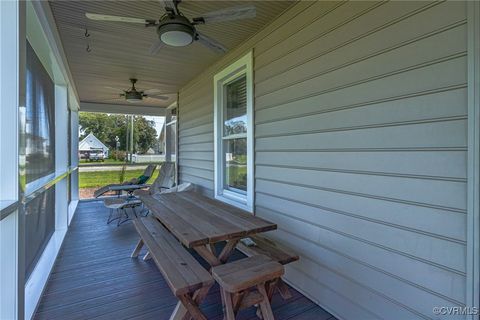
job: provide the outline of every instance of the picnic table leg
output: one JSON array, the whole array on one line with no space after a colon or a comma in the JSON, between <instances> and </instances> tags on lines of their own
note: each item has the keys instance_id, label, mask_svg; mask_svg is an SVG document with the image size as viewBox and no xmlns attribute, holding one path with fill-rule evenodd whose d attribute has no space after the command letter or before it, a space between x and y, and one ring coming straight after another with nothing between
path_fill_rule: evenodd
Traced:
<instances>
[{"instance_id":1,"label":"picnic table leg","mask_svg":"<svg viewBox=\"0 0 480 320\"><path fill-rule=\"evenodd\" d=\"M218 258L222 264L226 263L233 252L240 239L232 239L228 241L227 242L227 243L218 257Z\"/></svg>"},{"instance_id":2,"label":"picnic table leg","mask_svg":"<svg viewBox=\"0 0 480 320\"><path fill-rule=\"evenodd\" d=\"M292 298L292 295L288 287L285 283L281 278L279 278L276 284L280 294L284 300L286 300Z\"/></svg>"},{"instance_id":3,"label":"picnic table leg","mask_svg":"<svg viewBox=\"0 0 480 320\"><path fill-rule=\"evenodd\" d=\"M224 319L229 320L235 320L235 315L233 303L232 294L228 292L222 288L220 288L222 299L224 315L225 315Z\"/></svg>"},{"instance_id":4,"label":"picnic table leg","mask_svg":"<svg viewBox=\"0 0 480 320\"><path fill-rule=\"evenodd\" d=\"M257 289L262 296L263 296L263 300L260 304L261 313L264 320L274 320L274 318L269 299L265 288L265 284L260 284L262 285L257 285Z\"/></svg>"},{"instance_id":5,"label":"picnic table leg","mask_svg":"<svg viewBox=\"0 0 480 320\"><path fill-rule=\"evenodd\" d=\"M151 257L150 251L148 251L143 258L144 261L146 261L152 258Z\"/></svg>"},{"instance_id":6,"label":"picnic table leg","mask_svg":"<svg viewBox=\"0 0 480 320\"><path fill-rule=\"evenodd\" d=\"M184 307L180 301L178 301L176 306L169 319L170 320L183 320L187 313L187 309Z\"/></svg>"},{"instance_id":7,"label":"picnic table leg","mask_svg":"<svg viewBox=\"0 0 480 320\"><path fill-rule=\"evenodd\" d=\"M207 320L207 319L200 310L193 300L189 295L182 295L178 297L182 303L182 305L187 311L191 316L193 319L198 320ZM186 314L185 314L184 318L190 316Z\"/></svg>"},{"instance_id":8,"label":"picnic table leg","mask_svg":"<svg viewBox=\"0 0 480 320\"><path fill-rule=\"evenodd\" d=\"M199 246L193 248L198 254L208 262L211 267L217 266L226 263L233 252L240 239L241 238L232 239L227 241L227 243L223 249L218 256L215 255L215 251L212 250L210 246L203 245Z\"/></svg>"},{"instance_id":9,"label":"picnic table leg","mask_svg":"<svg viewBox=\"0 0 480 320\"><path fill-rule=\"evenodd\" d=\"M209 245L208 249L210 250L212 254L216 256L217 252L216 254L216 249L215 244L209 244Z\"/></svg>"},{"instance_id":10,"label":"picnic table leg","mask_svg":"<svg viewBox=\"0 0 480 320\"><path fill-rule=\"evenodd\" d=\"M213 267L221 264L221 263L217 257L205 246L196 246L198 247L194 247L194 249L201 257L207 261L210 266Z\"/></svg>"},{"instance_id":11,"label":"picnic table leg","mask_svg":"<svg viewBox=\"0 0 480 320\"><path fill-rule=\"evenodd\" d=\"M170 317L170 320L179 320L202 319L206 319L199 309L198 306L205 298L210 288L210 286L206 287L199 289L194 292L192 297L187 295L179 297L180 300L177 304L175 308Z\"/></svg>"},{"instance_id":12,"label":"picnic table leg","mask_svg":"<svg viewBox=\"0 0 480 320\"><path fill-rule=\"evenodd\" d=\"M140 239L136 246L131 255L132 259L133 258L139 257L138 256L144 244L143 240L141 239Z\"/></svg>"},{"instance_id":13,"label":"picnic table leg","mask_svg":"<svg viewBox=\"0 0 480 320\"><path fill-rule=\"evenodd\" d=\"M233 308L235 315L239 310L241 305L244 297L245 297L246 293L244 290L243 292L235 293L237 294L233 295Z\"/></svg>"}]
</instances>

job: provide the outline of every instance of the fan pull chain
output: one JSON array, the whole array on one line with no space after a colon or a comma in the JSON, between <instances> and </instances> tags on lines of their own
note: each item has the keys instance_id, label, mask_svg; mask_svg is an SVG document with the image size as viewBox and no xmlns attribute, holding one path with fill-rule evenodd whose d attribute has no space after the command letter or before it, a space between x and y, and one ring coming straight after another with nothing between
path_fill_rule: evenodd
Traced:
<instances>
[{"instance_id":1,"label":"fan pull chain","mask_svg":"<svg viewBox=\"0 0 480 320\"><path fill-rule=\"evenodd\" d=\"M84 34L86 41L86 52L89 53L93 50L92 49L90 46L90 43L88 38L90 37L90 33L89 33L87 25L85 25L85 30Z\"/></svg>"}]
</instances>

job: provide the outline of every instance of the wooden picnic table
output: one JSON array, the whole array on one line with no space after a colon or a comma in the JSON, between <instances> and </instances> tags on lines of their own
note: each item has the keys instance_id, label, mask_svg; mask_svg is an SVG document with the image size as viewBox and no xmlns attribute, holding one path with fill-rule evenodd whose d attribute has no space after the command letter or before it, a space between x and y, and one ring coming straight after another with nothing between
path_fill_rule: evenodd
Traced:
<instances>
[{"instance_id":1,"label":"wooden picnic table","mask_svg":"<svg viewBox=\"0 0 480 320\"><path fill-rule=\"evenodd\" d=\"M185 247L194 249L212 266L225 263L240 239L247 237L251 235L276 229L277 225L238 208L217 200L212 199L192 191L188 192L158 194L154 196L148 195L140 195L141 200L150 211ZM227 242L223 250L217 254L214 244L223 241Z\"/></svg>"},{"instance_id":2,"label":"wooden picnic table","mask_svg":"<svg viewBox=\"0 0 480 320\"><path fill-rule=\"evenodd\" d=\"M238 208L217 200L212 199L195 192L180 192L151 195L143 194L139 197L150 211L185 247L193 249L213 267L227 262L238 243L240 239L256 234L276 229L277 225ZM176 308L170 319L181 319L186 315L186 310L180 302ZM221 252L216 252L215 243L227 241Z\"/></svg>"}]
</instances>

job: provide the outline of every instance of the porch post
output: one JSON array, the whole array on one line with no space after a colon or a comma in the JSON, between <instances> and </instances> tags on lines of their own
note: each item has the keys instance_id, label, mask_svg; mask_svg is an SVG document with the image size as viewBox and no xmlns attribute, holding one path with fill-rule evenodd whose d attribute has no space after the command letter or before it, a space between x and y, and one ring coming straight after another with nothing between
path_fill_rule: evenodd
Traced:
<instances>
[{"instance_id":1,"label":"porch post","mask_svg":"<svg viewBox=\"0 0 480 320\"><path fill-rule=\"evenodd\" d=\"M23 202L25 187L24 156L25 146L22 142L25 125L25 110L26 26L26 5L24 1L0 1L0 66L1 70L0 103L0 175L2 179L0 183L0 294L0 319L24 319L25 255L24 244L25 228Z\"/></svg>"}]
</instances>

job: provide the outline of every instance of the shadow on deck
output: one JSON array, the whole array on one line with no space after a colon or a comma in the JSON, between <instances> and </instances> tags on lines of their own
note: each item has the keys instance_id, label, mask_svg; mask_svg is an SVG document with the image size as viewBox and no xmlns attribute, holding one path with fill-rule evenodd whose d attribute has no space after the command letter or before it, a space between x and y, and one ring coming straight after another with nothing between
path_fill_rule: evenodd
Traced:
<instances>
[{"instance_id":1,"label":"shadow on deck","mask_svg":"<svg viewBox=\"0 0 480 320\"><path fill-rule=\"evenodd\" d=\"M69 230L36 312L34 319L141 319L169 319L177 301L152 260L145 262L141 259L131 259L130 254L138 240L138 236L132 224L128 222L117 228L115 223L106 225L108 213L100 201L80 202ZM278 294L273 297L272 306L276 319L301 319L330 320L335 319L330 314L292 288L293 298L284 302ZM209 319L223 319L223 314L218 285L215 285L210 291L201 308ZM257 319L253 307L240 312L237 319ZM237 259L244 256L239 252L235 252L232 259Z\"/></svg>"}]
</instances>

